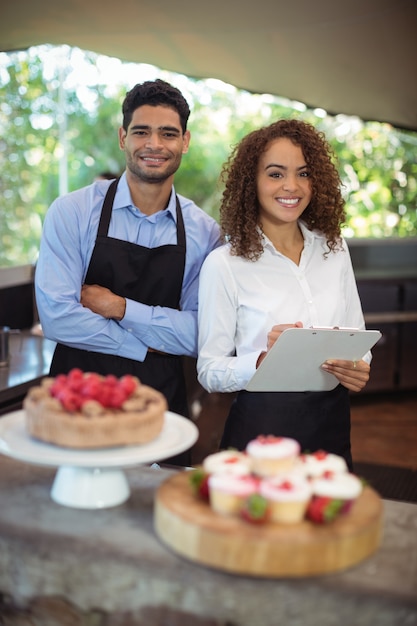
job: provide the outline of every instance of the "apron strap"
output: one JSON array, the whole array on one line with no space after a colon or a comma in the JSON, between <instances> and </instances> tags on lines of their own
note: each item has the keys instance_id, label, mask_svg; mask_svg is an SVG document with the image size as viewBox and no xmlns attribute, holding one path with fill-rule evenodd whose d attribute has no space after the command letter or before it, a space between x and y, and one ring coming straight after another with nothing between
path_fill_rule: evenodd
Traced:
<instances>
[{"instance_id":1,"label":"apron strap","mask_svg":"<svg viewBox=\"0 0 417 626\"><path fill-rule=\"evenodd\" d=\"M112 182L109 187L106 194L104 201L99 224L97 236L107 237L107 235L111 217L114 198L116 193L117 187L120 177Z\"/></svg>"},{"instance_id":2,"label":"apron strap","mask_svg":"<svg viewBox=\"0 0 417 626\"><path fill-rule=\"evenodd\" d=\"M182 212L178 196L176 196L176 204L177 226L177 245L183 247L186 252L186 242L185 229Z\"/></svg>"}]
</instances>

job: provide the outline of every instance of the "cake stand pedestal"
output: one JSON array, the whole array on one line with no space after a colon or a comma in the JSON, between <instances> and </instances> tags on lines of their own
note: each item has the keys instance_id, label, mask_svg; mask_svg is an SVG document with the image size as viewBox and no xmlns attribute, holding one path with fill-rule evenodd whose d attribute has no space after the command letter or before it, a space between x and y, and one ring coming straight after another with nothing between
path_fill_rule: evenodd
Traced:
<instances>
[{"instance_id":1,"label":"cake stand pedestal","mask_svg":"<svg viewBox=\"0 0 417 626\"><path fill-rule=\"evenodd\" d=\"M53 501L61 505L75 508L96 509L118 506L130 497L130 487L123 468L131 467L159 461L176 455L190 448L198 439L198 429L190 420L171 412L166 412L163 429L157 438L146 444L95 450L79 450L63 448L38 441L30 437L25 428L25 412L21 410L6 415L0 419L0 453L20 461L37 465L58 467L50 494Z\"/></svg>"},{"instance_id":2,"label":"cake stand pedestal","mask_svg":"<svg viewBox=\"0 0 417 626\"><path fill-rule=\"evenodd\" d=\"M119 505L128 500L130 493L130 487L123 469L89 468L66 466L60 466L57 471L51 490L51 498L57 503L65 506L79 508L106 508Z\"/></svg>"}]
</instances>

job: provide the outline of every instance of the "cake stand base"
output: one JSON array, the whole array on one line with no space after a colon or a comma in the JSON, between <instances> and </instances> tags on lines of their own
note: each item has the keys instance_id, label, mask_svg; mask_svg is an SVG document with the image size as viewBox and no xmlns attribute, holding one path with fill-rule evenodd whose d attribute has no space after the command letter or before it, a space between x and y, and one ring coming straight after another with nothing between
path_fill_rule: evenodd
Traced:
<instances>
[{"instance_id":1,"label":"cake stand base","mask_svg":"<svg viewBox=\"0 0 417 626\"><path fill-rule=\"evenodd\" d=\"M128 482L123 470L112 468L92 468L61 466L57 472L51 490L51 498L58 504L74 508L91 509L107 508L120 505L129 498L130 490Z\"/></svg>"},{"instance_id":2,"label":"cake stand base","mask_svg":"<svg viewBox=\"0 0 417 626\"><path fill-rule=\"evenodd\" d=\"M164 427L158 437L148 443L110 448L84 450L59 447L32 438L27 432L25 411L19 410L4 416L0 419L0 454L4 454L19 461L58 468L50 493L52 500L61 505L85 509L98 509L116 506L125 502L130 496L128 481L122 468L134 467L170 458L192 447L198 438L198 429L191 420L169 411L165 413Z\"/></svg>"}]
</instances>

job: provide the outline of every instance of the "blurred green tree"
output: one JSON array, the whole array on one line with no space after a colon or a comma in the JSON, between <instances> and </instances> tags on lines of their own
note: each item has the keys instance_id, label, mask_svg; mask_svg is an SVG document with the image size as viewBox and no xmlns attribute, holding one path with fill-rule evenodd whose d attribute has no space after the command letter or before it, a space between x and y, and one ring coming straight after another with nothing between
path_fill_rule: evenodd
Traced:
<instances>
[{"instance_id":1,"label":"blurred green tree","mask_svg":"<svg viewBox=\"0 0 417 626\"><path fill-rule=\"evenodd\" d=\"M146 79L140 65L129 64L130 78L117 80L111 86L100 78L98 68L103 58L93 53L64 47L39 46L26 51L0 54L0 190L2 200L0 230L0 266L18 265L36 262L43 218L48 207L59 194L91 183L96 175L105 170L120 172L124 169L124 156L118 147L117 130L121 123L121 104L127 90L136 83ZM152 78L161 77L177 85L184 91L192 109L189 127L192 135L190 148L174 181L178 193L192 198L205 210L217 218L222 189L218 175L233 146L249 131L283 117L297 117L313 124L325 133L335 152L344 186L348 216L344 231L347 237L417 237L417 166L416 157L417 133L393 128L387 125L342 115L332 116L271 95L250 94L214 80L197 80L152 68ZM86 80L81 85L76 82L75 62L81 59Z\"/></svg>"}]
</instances>

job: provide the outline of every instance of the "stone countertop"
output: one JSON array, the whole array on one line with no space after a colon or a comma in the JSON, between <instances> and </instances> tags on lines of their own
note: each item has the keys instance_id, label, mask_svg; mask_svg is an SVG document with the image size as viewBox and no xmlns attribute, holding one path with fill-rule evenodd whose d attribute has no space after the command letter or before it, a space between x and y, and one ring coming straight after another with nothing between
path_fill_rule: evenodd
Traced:
<instances>
[{"instance_id":1,"label":"stone countertop","mask_svg":"<svg viewBox=\"0 0 417 626\"><path fill-rule=\"evenodd\" d=\"M138 619L140 624L156 625L168 623L250 626L300 625L347 626L417 624L417 505L384 500L384 531L382 544L374 555L349 570L325 576L291 579L268 579L234 575L211 569L186 560L166 548L156 536L153 526L153 510L154 494L160 483L177 470L136 467L125 470L131 489L131 497L119 507L97 510L73 509L56 504L49 495L56 469L31 465L0 455L0 593L13 598L17 605L24 608L36 597L61 597L82 612L94 609L113 616L128 613ZM162 608L173 619L169 622L149 618ZM191 621L174 621L179 614L191 616Z\"/></svg>"}]
</instances>

